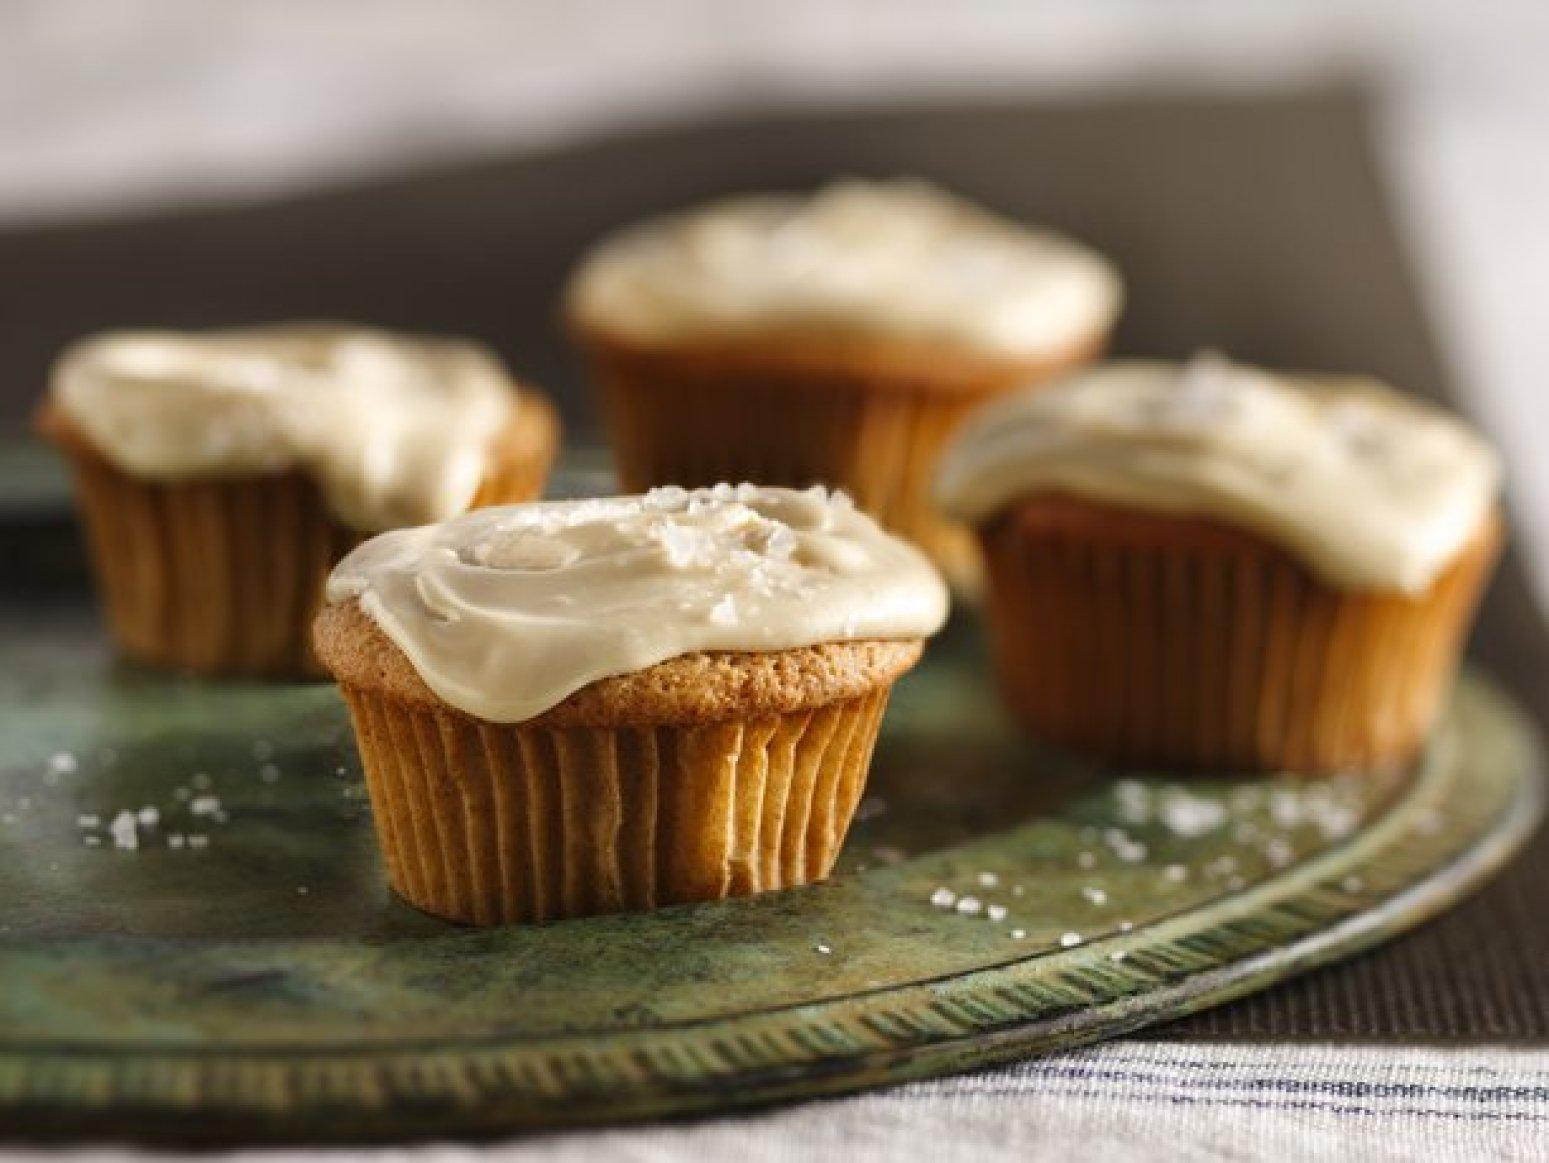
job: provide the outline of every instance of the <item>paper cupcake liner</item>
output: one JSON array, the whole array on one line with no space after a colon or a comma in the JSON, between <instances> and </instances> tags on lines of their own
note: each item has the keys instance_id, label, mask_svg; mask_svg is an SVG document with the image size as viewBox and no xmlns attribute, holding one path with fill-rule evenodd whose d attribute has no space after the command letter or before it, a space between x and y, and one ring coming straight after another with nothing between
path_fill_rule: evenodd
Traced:
<instances>
[{"instance_id":1,"label":"paper cupcake liner","mask_svg":"<svg viewBox=\"0 0 1549 1163\"><path fill-rule=\"evenodd\" d=\"M364 536L334 521L312 480L297 471L239 478L160 482L128 475L84 443L62 419L45 411L39 424L70 459L97 586L111 634L125 655L148 664L200 674L326 678L312 650L311 629L331 567ZM522 443L500 451L473 503L479 505L531 499L541 493L552 451L523 435Z\"/></svg>"},{"instance_id":2,"label":"paper cupcake liner","mask_svg":"<svg viewBox=\"0 0 1549 1163\"><path fill-rule=\"evenodd\" d=\"M941 383L952 361L946 357L931 362L931 383L890 362L870 368L863 361L767 360L743 353L640 351L627 346L583 337L598 384L622 487L631 492L669 483L690 487L742 481L797 487L820 483L842 488L891 530L919 544L953 581L971 586L979 571L978 548L970 530L941 518L930 498L931 483L941 449L968 413L999 392L1045 380L1096 353L1096 343L1068 357L1013 369L967 364L959 383Z\"/></svg>"},{"instance_id":3,"label":"paper cupcake liner","mask_svg":"<svg viewBox=\"0 0 1549 1163\"><path fill-rule=\"evenodd\" d=\"M388 877L395 890L415 906L442 917L482 925L549 920L710 900L808 884L828 876L861 795L889 688L806 712L749 722L631 729L499 725L345 684Z\"/></svg>"},{"instance_id":4,"label":"paper cupcake liner","mask_svg":"<svg viewBox=\"0 0 1549 1163\"><path fill-rule=\"evenodd\" d=\"M328 518L312 483L297 473L238 480L160 484L131 477L89 453L75 458L77 491L100 594L112 635L125 655L150 664L198 673L322 677L308 634L330 569L359 538Z\"/></svg>"},{"instance_id":5,"label":"paper cupcake liner","mask_svg":"<svg viewBox=\"0 0 1549 1163\"><path fill-rule=\"evenodd\" d=\"M1415 598L1390 593L1341 591L1323 584L1292 557L1253 536L1196 521L1057 502L1036 512L1013 512L984 531L996 673L1007 703L1029 732L1045 740L1124 761L1190 768L1327 772L1385 767L1409 761L1423 743L1456 671L1462 640L1499 547L1499 526L1493 519L1427 593Z\"/></svg>"}]
</instances>

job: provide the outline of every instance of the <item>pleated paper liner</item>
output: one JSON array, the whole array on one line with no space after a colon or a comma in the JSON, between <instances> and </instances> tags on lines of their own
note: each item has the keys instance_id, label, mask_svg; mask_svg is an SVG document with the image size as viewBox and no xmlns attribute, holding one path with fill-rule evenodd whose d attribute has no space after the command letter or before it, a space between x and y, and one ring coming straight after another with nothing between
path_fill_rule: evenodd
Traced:
<instances>
[{"instance_id":1,"label":"pleated paper liner","mask_svg":"<svg viewBox=\"0 0 1549 1163\"><path fill-rule=\"evenodd\" d=\"M959 588L974 589L980 571L977 546L970 530L941 518L930 499L931 481L942 446L969 412L999 392L1044 381L1097 355L1103 342L1094 339L1057 358L1011 362L888 342L822 342L814 337L656 349L610 340L583 330L579 334L599 390L622 485L627 492L670 483L690 487L745 481L799 487L817 483L840 487L889 528L919 544Z\"/></svg>"},{"instance_id":2,"label":"pleated paper liner","mask_svg":"<svg viewBox=\"0 0 1549 1163\"><path fill-rule=\"evenodd\" d=\"M341 684L351 712L390 884L414 906L449 919L484 925L539 921L718 899L814 883L829 875L859 801L891 686L801 712L744 722L631 728L546 727L487 723L445 708L431 708L345 682Z\"/></svg>"},{"instance_id":3,"label":"pleated paper liner","mask_svg":"<svg viewBox=\"0 0 1549 1163\"><path fill-rule=\"evenodd\" d=\"M1277 547L1249 533L1206 520L1127 510L1063 497L1029 499L983 529L995 669L1007 704L1028 730L1042 739L1133 763L1212 769L1287 770L1312 774L1406 763L1418 751L1453 680L1463 639L1500 547L1501 521L1493 515L1450 567L1421 595L1335 590Z\"/></svg>"},{"instance_id":4,"label":"pleated paper liner","mask_svg":"<svg viewBox=\"0 0 1549 1163\"><path fill-rule=\"evenodd\" d=\"M316 612L330 568L359 538L329 518L312 482L297 472L258 478L161 484L130 477L93 453L73 456L78 502L84 520L98 587L111 633L125 656L154 665L193 672L288 676L321 676L305 632Z\"/></svg>"},{"instance_id":5,"label":"pleated paper liner","mask_svg":"<svg viewBox=\"0 0 1549 1163\"><path fill-rule=\"evenodd\" d=\"M296 471L238 478L159 482L137 478L118 469L87 443L57 411L46 406L39 413L38 426L69 458L99 594L112 636L123 654L148 664L200 674L325 678L313 651L310 632L330 569L363 535L334 520L312 480ZM502 441L475 505L532 499L541 492L557 438L557 423L547 402L524 398L520 424Z\"/></svg>"}]
</instances>

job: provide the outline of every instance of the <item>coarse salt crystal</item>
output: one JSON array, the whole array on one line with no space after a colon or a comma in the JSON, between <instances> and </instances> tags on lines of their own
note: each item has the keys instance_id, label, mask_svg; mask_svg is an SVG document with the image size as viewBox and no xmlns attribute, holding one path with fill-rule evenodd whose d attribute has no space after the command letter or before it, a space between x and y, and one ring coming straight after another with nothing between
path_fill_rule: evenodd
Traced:
<instances>
[{"instance_id":1,"label":"coarse salt crystal","mask_svg":"<svg viewBox=\"0 0 1549 1163\"><path fill-rule=\"evenodd\" d=\"M1303 805L1295 793L1285 789L1276 789L1269 794L1269 815L1276 825L1283 828L1293 828L1301 823L1304 815Z\"/></svg>"},{"instance_id":2,"label":"coarse salt crystal","mask_svg":"<svg viewBox=\"0 0 1549 1163\"><path fill-rule=\"evenodd\" d=\"M1264 856L1266 860L1272 867L1281 868L1291 863L1295 855L1294 850L1286 840L1279 838L1274 838L1267 842L1264 849Z\"/></svg>"},{"instance_id":3,"label":"coarse salt crystal","mask_svg":"<svg viewBox=\"0 0 1549 1163\"><path fill-rule=\"evenodd\" d=\"M139 847L135 813L125 810L116 815L108 827L115 847L127 850L133 850Z\"/></svg>"},{"instance_id":4,"label":"coarse salt crystal","mask_svg":"<svg viewBox=\"0 0 1549 1163\"><path fill-rule=\"evenodd\" d=\"M1227 818L1226 809L1217 802L1184 793L1179 793L1167 798L1163 803L1160 814L1162 823L1174 834L1188 838L1192 838L1204 835L1219 828Z\"/></svg>"},{"instance_id":5,"label":"coarse salt crystal","mask_svg":"<svg viewBox=\"0 0 1549 1163\"><path fill-rule=\"evenodd\" d=\"M1150 788L1136 780L1121 780L1113 787L1119 815L1127 824L1144 824L1150 817L1152 809L1152 794Z\"/></svg>"},{"instance_id":6,"label":"coarse salt crystal","mask_svg":"<svg viewBox=\"0 0 1549 1163\"><path fill-rule=\"evenodd\" d=\"M1144 859L1148 851L1147 846L1142 842L1133 839L1123 829L1109 828L1104 831L1104 838L1109 847L1120 860L1126 863L1136 863Z\"/></svg>"},{"instance_id":7,"label":"coarse salt crystal","mask_svg":"<svg viewBox=\"0 0 1549 1163\"><path fill-rule=\"evenodd\" d=\"M1344 838L1354 831L1360 818L1356 808L1346 805L1331 804L1320 808L1314 815L1315 824L1325 839L1332 840Z\"/></svg>"}]
</instances>

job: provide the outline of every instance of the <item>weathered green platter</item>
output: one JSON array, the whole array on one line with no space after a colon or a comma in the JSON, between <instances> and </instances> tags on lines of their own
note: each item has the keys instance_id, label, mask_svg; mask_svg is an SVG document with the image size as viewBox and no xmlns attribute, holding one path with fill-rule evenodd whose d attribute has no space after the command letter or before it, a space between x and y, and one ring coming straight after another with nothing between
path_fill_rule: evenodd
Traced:
<instances>
[{"instance_id":1,"label":"weathered green platter","mask_svg":"<svg viewBox=\"0 0 1549 1163\"><path fill-rule=\"evenodd\" d=\"M1102 772L1021 743L1006 726L984 681L973 628L956 626L895 696L868 796L837 876L826 886L747 901L498 931L463 930L417 914L384 891L341 703L328 686L199 685L111 663L84 617L6 630L0 653L0 1127L13 1134L181 1139L379 1139L662 1116L837 1092L980 1065L1102 1038L1212 1005L1377 942L1443 909L1498 868L1531 831L1543 796L1533 734L1498 690L1477 675L1464 679L1426 762L1407 778L1176 780L1163 774Z\"/></svg>"}]
</instances>

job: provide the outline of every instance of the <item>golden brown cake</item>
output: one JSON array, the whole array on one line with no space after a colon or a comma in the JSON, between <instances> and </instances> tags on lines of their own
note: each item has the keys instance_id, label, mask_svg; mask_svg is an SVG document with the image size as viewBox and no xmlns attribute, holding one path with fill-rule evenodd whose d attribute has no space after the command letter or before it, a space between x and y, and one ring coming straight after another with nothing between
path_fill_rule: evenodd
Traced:
<instances>
[{"instance_id":1,"label":"golden brown cake","mask_svg":"<svg viewBox=\"0 0 1549 1163\"><path fill-rule=\"evenodd\" d=\"M568 323L592 366L624 488L748 479L797 486L820 482L844 488L889 527L917 542L955 579L969 585L975 572L972 538L942 520L929 501L929 484L939 450L966 412L1000 391L1039 382L1102 353L1120 303L1119 280L1102 258L1053 232L1015 225L919 182L838 183L807 199L773 196L738 198L623 232L598 245L572 281L567 300Z\"/></svg>"},{"instance_id":2,"label":"golden brown cake","mask_svg":"<svg viewBox=\"0 0 1549 1163\"><path fill-rule=\"evenodd\" d=\"M1425 741L1450 686L1473 611L1500 549L1495 458L1475 435L1437 411L1364 383L1291 380L1205 358L1186 366L1119 362L973 419L945 460L939 489L948 508L978 522L989 572L988 603L997 677L1011 711L1037 737L1125 761L1183 767L1316 773L1388 767L1410 761Z\"/></svg>"},{"instance_id":3,"label":"golden brown cake","mask_svg":"<svg viewBox=\"0 0 1549 1163\"><path fill-rule=\"evenodd\" d=\"M391 525L432 520L472 506L530 499L540 494L559 439L558 415L540 394L512 383L483 350L457 341L406 339L360 329L295 325L199 335L122 332L85 341L62 357L51 394L38 408L37 426L70 460L97 583L112 634L123 653L142 662L202 674L320 677L309 631L329 570L361 538ZM462 429L425 414L442 407L469 417ZM461 390L446 387L453 377L467 381Z\"/></svg>"},{"instance_id":4,"label":"golden brown cake","mask_svg":"<svg viewBox=\"0 0 1549 1163\"><path fill-rule=\"evenodd\" d=\"M945 589L919 554L828 493L724 487L718 490L660 490L645 497L506 507L370 541L339 565L316 628L317 651L349 702L390 882L410 902L437 915L478 924L536 921L721 898L812 883L828 876L860 797L888 694L945 616Z\"/></svg>"}]
</instances>

